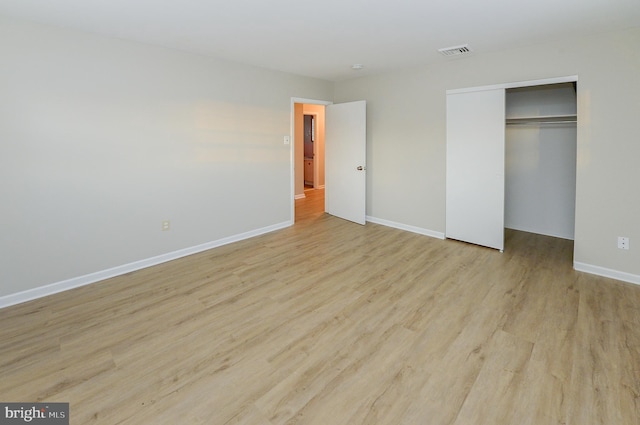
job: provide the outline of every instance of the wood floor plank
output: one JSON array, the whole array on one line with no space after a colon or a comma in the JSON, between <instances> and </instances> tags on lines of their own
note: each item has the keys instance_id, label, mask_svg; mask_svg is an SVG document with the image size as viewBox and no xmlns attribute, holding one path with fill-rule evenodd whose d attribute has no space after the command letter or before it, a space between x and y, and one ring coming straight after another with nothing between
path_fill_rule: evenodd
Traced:
<instances>
[{"instance_id":1,"label":"wood floor plank","mask_svg":"<svg viewBox=\"0 0 640 425\"><path fill-rule=\"evenodd\" d=\"M619 308L620 284L613 284L605 289L599 285L601 280L586 276L581 276L579 314L570 392L569 423L574 424L589 420L599 423L632 423L639 420L637 414L640 398L637 390L640 379L638 372L638 346L628 341L638 340L635 332L625 333L627 327L621 319Z\"/></svg>"},{"instance_id":2,"label":"wood floor plank","mask_svg":"<svg viewBox=\"0 0 640 425\"><path fill-rule=\"evenodd\" d=\"M453 425L507 423L506 420L510 419L511 412L518 408L516 395L522 380L522 372L530 360L533 344L503 331L498 330L492 336L487 352L487 357L455 420Z\"/></svg>"},{"instance_id":3,"label":"wood floor plank","mask_svg":"<svg viewBox=\"0 0 640 425\"><path fill-rule=\"evenodd\" d=\"M284 424L451 425L481 424L502 425L640 425L640 287L573 271L571 241L507 230L504 253L452 240L440 240L370 223L363 227L323 213L323 190L307 190L305 199L296 201L296 222L294 226L76 289L0 310L0 393L2 400L70 402L72 424L215 424L280 425Z\"/></svg>"}]
</instances>

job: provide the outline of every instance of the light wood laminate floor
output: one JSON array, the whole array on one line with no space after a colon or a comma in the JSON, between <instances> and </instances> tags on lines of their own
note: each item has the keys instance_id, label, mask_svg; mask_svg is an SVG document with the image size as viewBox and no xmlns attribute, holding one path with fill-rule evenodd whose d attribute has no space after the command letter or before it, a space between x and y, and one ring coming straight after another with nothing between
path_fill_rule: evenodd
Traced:
<instances>
[{"instance_id":1,"label":"light wood laminate floor","mask_svg":"<svg viewBox=\"0 0 640 425\"><path fill-rule=\"evenodd\" d=\"M311 191L306 199L297 202L297 221L292 227L0 311L0 400L71 402L71 424L282 424L539 425L640 424L640 287L573 271L571 241L508 231L505 253L449 240L444 241L373 224L359 226L317 211L323 191Z\"/></svg>"}]
</instances>

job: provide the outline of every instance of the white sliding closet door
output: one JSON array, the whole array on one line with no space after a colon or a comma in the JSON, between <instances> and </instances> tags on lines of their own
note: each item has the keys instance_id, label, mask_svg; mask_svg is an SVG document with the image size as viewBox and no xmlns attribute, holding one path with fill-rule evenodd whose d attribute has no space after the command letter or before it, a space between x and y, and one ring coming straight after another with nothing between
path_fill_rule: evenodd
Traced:
<instances>
[{"instance_id":1,"label":"white sliding closet door","mask_svg":"<svg viewBox=\"0 0 640 425\"><path fill-rule=\"evenodd\" d=\"M446 206L446 237L501 250L504 248L504 206L505 186L504 182L505 162L505 89L493 89L491 90L447 93Z\"/></svg>"}]
</instances>

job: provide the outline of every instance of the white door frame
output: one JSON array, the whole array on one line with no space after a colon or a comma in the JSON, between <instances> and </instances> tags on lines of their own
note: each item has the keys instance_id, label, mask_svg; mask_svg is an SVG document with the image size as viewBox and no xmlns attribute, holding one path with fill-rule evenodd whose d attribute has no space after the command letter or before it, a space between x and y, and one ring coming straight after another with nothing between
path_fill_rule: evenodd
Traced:
<instances>
[{"instance_id":1,"label":"white door frame","mask_svg":"<svg viewBox=\"0 0 640 425\"><path fill-rule=\"evenodd\" d=\"M467 93L465 92L482 91L496 89L504 89L528 87L561 83L578 82L578 75L574 75L572 76L557 77L551 78L543 79L508 83L473 87L457 89L446 90L446 94Z\"/></svg>"},{"instance_id":2,"label":"white door frame","mask_svg":"<svg viewBox=\"0 0 640 425\"><path fill-rule=\"evenodd\" d=\"M324 105L325 106L333 104L335 102L324 100L292 97L290 107L290 170L290 225L295 224L295 147L295 103L304 104ZM315 185L315 178L314 180L314 187Z\"/></svg>"}]
</instances>

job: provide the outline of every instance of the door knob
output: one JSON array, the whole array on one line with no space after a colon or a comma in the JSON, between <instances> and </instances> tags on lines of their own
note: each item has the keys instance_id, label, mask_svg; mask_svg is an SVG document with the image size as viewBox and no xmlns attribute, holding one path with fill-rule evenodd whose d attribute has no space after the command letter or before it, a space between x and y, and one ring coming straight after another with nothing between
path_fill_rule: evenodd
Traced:
<instances>
[{"instance_id":1,"label":"door knob","mask_svg":"<svg viewBox=\"0 0 640 425\"><path fill-rule=\"evenodd\" d=\"M357 169L359 171L365 170L365 167L361 166L358 166Z\"/></svg>"}]
</instances>

